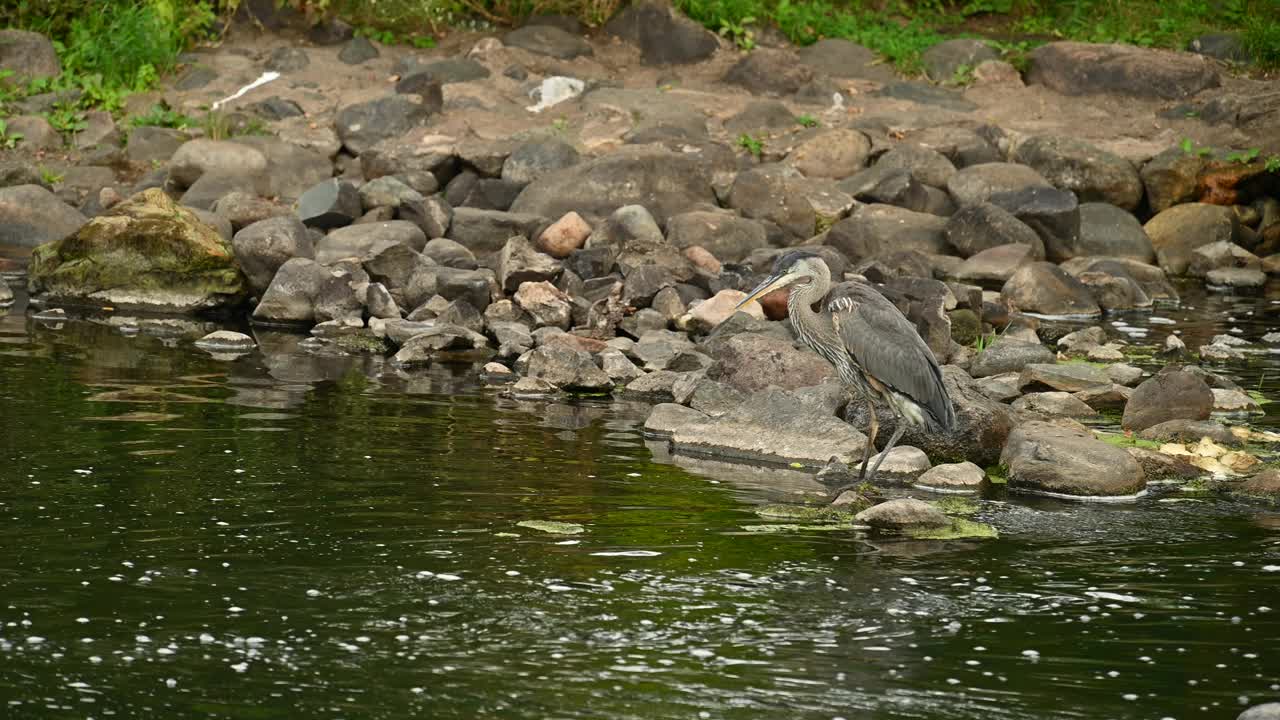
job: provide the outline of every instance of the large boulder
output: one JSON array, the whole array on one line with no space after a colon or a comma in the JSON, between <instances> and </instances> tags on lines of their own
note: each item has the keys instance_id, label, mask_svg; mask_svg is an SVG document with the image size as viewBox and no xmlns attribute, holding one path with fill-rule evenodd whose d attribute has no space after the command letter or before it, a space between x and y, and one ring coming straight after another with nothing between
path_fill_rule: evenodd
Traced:
<instances>
[{"instance_id":1,"label":"large boulder","mask_svg":"<svg viewBox=\"0 0 1280 720\"><path fill-rule=\"evenodd\" d=\"M364 308L352 286L353 276L347 270L330 268L305 258L294 258L285 262L278 271L253 312L253 321L262 323L310 326L315 323L333 320L361 323Z\"/></svg>"},{"instance_id":2,"label":"large boulder","mask_svg":"<svg viewBox=\"0 0 1280 720\"><path fill-rule=\"evenodd\" d=\"M944 41L931 47L921 55L921 61L924 65L926 76L935 82L944 83L950 82L964 69L971 71L983 61L999 59L999 54L983 40L971 38L958 38Z\"/></svg>"},{"instance_id":3,"label":"large boulder","mask_svg":"<svg viewBox=\"0 0 1280 720\"><path fill-rule=\"evenodd\" d=\"M1070 497L1109 497L1134 495L1146 487L1145 474L1137 461L1122 448L1097 440L1087 429L1070 427L1042 421L1030 421L1019 426L1010 433L999 462L1007 467L1007 478L1010 489Z\"/></svg>"},{"instance_id":4,"label":"large boulder","mask_svg":"<svg viewBox=\"0 0 1280 720\"><path fill-rule=\"evenodd\" d=\"M798 171L790 166L773 165L754 168L738 173L731 187L727 205L747 217L776 225L791 240L803 240L810 238L815 233L817 217L815 210L808 200Z\"/></svg>"},{"instance_id":5,"label":"large boulder","mask_svg":"<svg viewBox=\"0 0 1280 720\"><path fill-rule=\"evenodd\" d=\"M645 206L661 224L672 216L692 209L699 204L716 205L716 200L709 176L698 153L676 153L650 146L625 147L596 159L545 174L532 182L518 195L510 208L511 212L558 218L570 211L593 217L604 217L623 206L637 204Z\"/></svg>"},{"instance_id":6,"label":"large boulder","mask_svg":"<svg viewBox=\"0 0 1280 720\"><path fill-rule=\"evenodd\" d=\"M1043 242L1034 230L1002 207L986 202L963 206L946 221L943 232L949 244L963 257L969 257L992 248L1015 243L1029 246L1032 259L1044 259L1045 251Z\"/></svg>"},{"instance_id":7,"label":"large boulder","mask_svg":"<svg viewBox=\"0 0 1280 720\"><path fill-rule=\"evenodd\" d=\"M667 240L676 248L682 250L695 246L702 247L722 262L740 262L754 250L769 246L766 230L761 223L729 213L713 211L694 211L670 217L667 226Z\"/></svg>"},{"instance_id":8,"label":"large boulder","mask_svg":"<svg viewBox=\"0 0 1280 720\"><path fill-rule=\"evenodd\" d=\"M54 45L47 37L39 33L13 29L0 30L0 70L9 70L15 74L5 82L23 85L38 78L55 78L61 75L62 69Z\"/></svg>"},{"instance_id":9,"label":"large boulder","mask_svg":"<svg viewBox=\"0 0 1280 720\"><path fill-rule=\"evenodd\" d=\"M1171 207L1148 220L1144 228L1151 241L1161 268L1171 275L1179 276L1187 274L1194 249L1206 244L1217 242L1231 242L1239 233L1239 219L1231 207L1201 203L1189 203Z\"/></svg>"},{"instance_id":10,"label":"large boulder","mask_svg":"<svg viewBox=\"0 0 1280 720\"><path fill-rule=\"evenodd\" d=\"M0 188L0 245L10 245L22 247L32 247L65 238L79 229L89 220L77 210L64 202L47 189L35 184L25 184Z\"/></svg>"},{"instance_id":11,"label":"large boulder","mask_svg":"<svg viewBox=\"0 0 1280 720\"><path fill-rule=\"evenodd\" d=\"M595 364L589 353L561 343L549 343L542 345L530 352L527 358L526 376L541 379L560 389L573 392L608 392L615 383L602 369Z\"/></svg>"},{"instance_id":12,"label":"large boulder","mask_svg":"<svg viewBox=\"0 0 1280 720\"><path fill-rule=\"evenodd\" d=\"M502 39L505 45L522 49L532 53L562 60L570 60L580 56L593 54L592 48L579 34L575 34L554 26L542 24L529 24L510 32Z\"/></svg>"},{"instance_id":13,"label":"large boulder","mask_svg":"<svg viewBox=\"0 0 1280 720\"><path fill-rule=\"evenodd\" d=\"M773 385L786 389L793 389L821 384L836 375L830 363L811 351L798 349L792 344L774 337L751 333L741 333L721 343L713 344L709 349L710 355L717 362L708 369L707 376L743 390L754 391Z\"/></svg>"},{"instance_id":14,"label":"large boulder","mask_svg":"<svg viewBox=\"0 0 1280 720\"><path fill-rule=\"evenodd\" d=\"M1152 263L1155 259L1155 252L1150 238L1138 220L1129 212L1108 203L1088 202L1079 205L1080 226L1078 240L1075 247L1075 256L1109 256L1129 258L1144 263Z\"/></svg>"},{"instance_id":15,"label":"large boulder","mask_svg":"<svg viewBox=\"0 0 1280 720\"><path fill-rule=\"evenodd\" d=\"M1137 386L1125 407L1121 425L1127 430L1140 431L1170 420L1207 420L1214 407L1214 397L1212 391L1201 376L1172 365Z\"/></svg>"},{"instance_id":16,"label":"large boulder","mask_svg":"<svg viewBox=\"0 0 1280 720\"><path fill-rule=\"evenodd\" d=\"M359 155L382 141L402 136L410 130L424 124L431 114L441 111L440 105L427 102L417 95L393 94L387 96L346 106L339 110L334 122L338 136L344 147L354 155Z\"/></svg>"},{"instance_id":17,"label":"large boulder","mask_svg":"<svg viewBox=\"0 0 1280 720\"><path fill-rule=\"evenodd\" d=\"M1209 160L1197 153L1188 153L1179 147L1169 149L1153 157L1142 166L1140 173L1146 192L1149 208L1154 213L1159 213L1175 205L1195 200L1198 195L1198 180L1202 171L1207 167Z\"/></svg>"},{"instance_id":18,"label":"large boulder","mask_svg":"<svg viewBox=\"0 0 1280 720\"><path fill-rule=\"evenodd\" d=\"M794 94L813 79L814 73L810 67L799 62L799 58L793 52L775 49L760 48L745 54L724 75L723 82L742 87L756 95L774 94L781 95Z\"/></svg>"},{"instance_id":19,"label":"large boulder","mask_svg":"<svg viewBox=\"0 0 1280 720\"><path fill-rule=\"evenodd\" d=\"M1054 363L1056 355L1053 351L1041 344L1002 339L978 353L970 365L969 372L974 378L978 378L1020 371L1028 364L1039 363Z\"/></svg>"},{"instance_id":20,"label":"large boulder","mask_svg":"<svg viewBox=\"0 0 1280 720\"><path fill-rule=\"evenodd\" d=\"M1031 137L1015 147L1010 159L1032 167L1057 188L1073 192L1081 202L1105 202L1133 212L1143 197L1143 185L1137 171L1130 161L1083 141L1065 136L1041 135Z\"/></svg>"},{"instance_id":21,"label":"large boulder","mask_svg":"<svg viewBox=\"0 0 1280 720\"><path fill-rule=\"evenodd\" d=\"M940 152L914 143L903 143L893 147L876 160L875 166L890 169L903 169L909 171L914 179L923 184L937 188L945 188L948 181L957 171L953 162Z\"/></svg>"},{"instance_id":22,"label":"large boulder","mask_svg":"<svg viewBox=\"0 0 1280 720\"><path fill-rule=\"evenodd\" d=\"M512 294L525 282L555 281L562 269L561 263L550 255L540 252L523 236L514 236L508 240L499 255L496 269L497 279L504 293Z\"/></svg>"},{"instance_id":23,"label":"large boulder","mask_svg":"<svg viewBox=\"0 0 1280 720\"><path fill-rule=\"evenodd\" d=\"M787 158L787 162L807 177L844 178L866 167L871 150L871 140L864 134L856 130L838 128L820 132L796 145Z\"/></svg>"},{"instance_id":24,"label":"large boulder","mask_svg":"<svg viewBox=\"0 0 1280 720\"><path fill-rule=\"evenodd\" d=\"M930 254L944 254L948 243L944 231L948 219L931 214L916 212L884 203L859 206L852 215L834 224L828 231L825 243L838 249L851 259L858 260L909 250Z\"/></svg>"},{"instance_id":25,"label":"large boulder","mask_svg":"<svg viewBox=\"0 0 1280 720\"><path fill-rule=\"evenodd\" d=\"M588 250L607 249L625 276L629 277L635 269L654 264L668 273L671 280L681 282L689 280L694 276L694 269L690 261L665 239L654 216L644 206L632 205L619 208L606 219L590 237L585 245Z\"/></svg>"},{"instance_id":26,"label":"large boulder","mask_svg":"<svg viewBox=\"0 0 1280 720\"><path fill-rule=\"evenodd\" d=\"M835 416L818 401L775 387L768 387L752 394L743 402L722 415L680 425L673 429L671 440L672 449L679 453L721 456L738 460L783 463L799 463L813 468L823 467L833 456L849 464L860 458L866 442L865 436Z\"/></svg>"},{"instance_id":27,"label":"large boulder","mask_svg":"<svg viewBox=\"0 0 1280 720\"><path fill-rule=\"evenodd\" d=\"M259 294L266 290L279 267L288 260L295 257L314 258L315 250L311 238L306 228L299 219L293 216L277 216L248 225L235 234L232 243L236 258L248 279L251 292Z\"/></svg>"},{"instance_id":28,"label":"large boulder","mask_svg":"<svg viewBox=\"0 0 1280 720\"><path fill-rule=\"evenodd\" d=\"M29 273L29 288L33 296L41 296L55 302L184 313L235 306L247 296L248 284L229 243L214 228L199 220L191 210L181 207L159 189L148 189L126 200L92 220L67 237L37 247L33 253Z\"/></svg>"},{"instance_id":29,"label":"large boulder","mask_svg":"<svg viewBox=\"0 0 1280 720\"><path fill-rule=\"evenodd\" d=\"M959 207L985 202L998 193L1022 190L1033 187L1052 187L1051 183L1035 170L1025 165L1001 162L990 162L966 166L947 179L946 188Z\"/></svg>"},{"instance_id":30,"label":"large boulder","mask_svg":"<svg viewBox=\"0 0 1280 720\"><path fill-rule=\"evenodd\" d=\"M188 141L178 148L169 160L169 178L182 188L189 188L204 175L241 175L256 179L264 178L267 168L267 157L257 149L228 140L212 140L200 138ZM254 190L265 191L263 187Z\"/></svg>"},{"instance_id":31,"label":"large boulder","mask_svg":"<svg viewBox=\"0 0 1280 720\"><path fill-rule=\"evenodd\" d=\"M835 78L855 78L885 82L889 82L899 78L890 65L885 63L877 53L865 47L841 38L825 38L811 45L798 49L799 60L820 75L825 75Z\"/></svg>"},{"instance_id":32,"label":"large boulder","mask_svg":"<svg viewBox=\"0 0 1280 720\"><path fill-rule=\"evenodd\" d=\"M314 259L321 264L329 265L346 258L354 258L361 261L371 258L380 247L392 244L400 244L418 252L422 251L426 243L425 234L411 222L398 220L376 223L364 223L335 229L315 243Z\"/></svg>"},{"instance_id":33,"label":"large boulder","mask_svg":"<svg viewBox=\"0 0 1280 720\"><path fill-rule=\"evenodd\" d=\"M1001 294L1011 309L1038 314L1058 316L1095 316L1100 314L1100 308L1085 285L1059 267L1049 262L1031 262L1019 267L1001 289Z\"/></svg>"},{"instance_id":34,"label":"large boulder","mask_svg":"<svg viewBox=\"0 0 1280 720\"><path fill-rule=\"evenodd\" d=\"M1080 218L1077 199L1072 192L1049 187L1029 187L1018 190L993 194L990 199L991 203L1003 208L1036 232L1045 246L1045 257L1057 263L1076 256L1079 236Z\"/></svg>"},{"instance_id":35,"label":"large boulder","mask_svg":"<svg viewBox=\"0 0 1280 720\"><path fill-rule=\"evenodd\" d=\"M1202 56L1116 44L1096 44L1076 42L1052 42L1030 52L1030 67L1027 73L1027 82L1042 84L1058 92L1069 95L1108 93L1144 98L1175 100L1189 97L1205 89L1219 86L1219 75L1213 63Z\"/></svg>"},{"instance_id":36,"label":"large boulder","mask_svg":"<svg viewBox=\"0 0 1280 720\"><path fill-rule=\"evenodd\" d=\"M954 271L954 277L962 282L973 283L983 286L1003 286L1022 265L1039 260L1033 254L1033 248L1029 245L1013 243L985 249L964 260Z\"/></svg>"},{"instance_id":37,"label":"large boulder","mask_svg":"<svg viewBox=\"0 0 1280 720\"><path fill-rule=\"evenodd\" d=\"M681 15L666 4L646 0L631 4L612 18L605 26L605 31L640 47L641 62L647 65L686 64L703 60L714 54L719 45L715 35L699 24Z\"/></svg>"}]
</instances>

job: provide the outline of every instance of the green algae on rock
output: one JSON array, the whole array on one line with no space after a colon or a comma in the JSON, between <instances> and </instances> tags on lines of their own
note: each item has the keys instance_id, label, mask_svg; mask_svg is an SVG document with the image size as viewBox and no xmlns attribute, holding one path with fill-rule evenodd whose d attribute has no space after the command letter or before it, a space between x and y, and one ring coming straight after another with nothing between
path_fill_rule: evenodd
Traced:
<instances>
[{"instance_id":1,"label":"green algae on rock","mask_svg":"<svg viewBox=\"0 0 1280 720\"><path fill-rule=\"evenodd\" d=\"M951 525L939 528L925 528L907 531L908 535L915 539L942 540L998 538L998 531L991 525L959 518L952 518Z\"/></svg>"},{"instance_id":2,"label":"green algae on rock","mask_svg":"<svg viewBox=\"0 0 1280 720\"><path fill-rule=\"evenodd\" d=\"M523 527L548 533L566 535L585 533L585 529L581 524L556 521L530 520L517 522L516 526Z\"/></svg>"},{"instance_id":3,"label":"green algae on rock","mask_svg":"<svg viewBox=\"0 0 1280 720\"><path fill-rule=\"evenodd\" d=\"M152 187L120 203L106 214L93 219L69 236L38 246L32 254L29 276L29 290L33 296L60 303L180 313L189 313L235 306L248 296L247 284L229 243L212 227L199 220L192 211L177 204L162 191Z\"/></svg>"}]
</instances>

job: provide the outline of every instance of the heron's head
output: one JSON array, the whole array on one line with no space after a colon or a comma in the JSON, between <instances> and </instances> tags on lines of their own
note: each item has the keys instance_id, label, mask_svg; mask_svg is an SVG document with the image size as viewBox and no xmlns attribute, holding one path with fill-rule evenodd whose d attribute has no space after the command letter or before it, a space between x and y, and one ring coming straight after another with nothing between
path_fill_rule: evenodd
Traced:
<instances>
[{"instance_id":1,"label":"heron's head","mask_svg":"<svg viewBox=\"0 0 1280 720\"><path fill-rule=\"evenodd\" d=\"M773 291L793 285L802 285L811 283L817 277L830 276L825 263L817 254L809 251L793 251L780 256L775 263L770 276L749 293L737 306L739 308Z\"/></svg>"}]
</instances>

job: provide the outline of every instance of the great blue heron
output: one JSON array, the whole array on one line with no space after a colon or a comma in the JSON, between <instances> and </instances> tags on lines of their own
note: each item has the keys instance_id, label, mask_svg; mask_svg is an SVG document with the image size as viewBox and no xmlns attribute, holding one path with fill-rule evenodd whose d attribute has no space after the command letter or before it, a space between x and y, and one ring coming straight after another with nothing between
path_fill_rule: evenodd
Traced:
<instances>
[{"instance_id":1,"label":"great blue heron","mask_svg":"<svg viewBox=\"0 0 1280 720\"><path fill-rule=\"evenodd\" d=\"M869 473L873 479L880 465L906 429L906 423L925 428L945 431L955 427L955 412L934 355L902 312L874 288L859 282L844 282L832 289L829 267L818 255L807 251L792 251L777 259L771 274L739 304L739 308L776 289L791 286L787 302L788 314L795 332L804 343L835 366L842 381L866 401L871 419L858 480L868 480L868 467L879 425L873 399L881 397L897 416L896 428ZM826 298L824 312L815 312L811 306Z\"/></svg>"}]
</instances>

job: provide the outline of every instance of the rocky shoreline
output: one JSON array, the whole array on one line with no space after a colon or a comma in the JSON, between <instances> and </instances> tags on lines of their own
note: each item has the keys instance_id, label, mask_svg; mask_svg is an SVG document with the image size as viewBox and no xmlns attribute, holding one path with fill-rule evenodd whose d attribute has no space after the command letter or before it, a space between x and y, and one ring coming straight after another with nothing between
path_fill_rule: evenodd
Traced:
<instances>
[{"instance_id":1,"label":"rocky shoreline","mask_svg":"<svg viewBox=\"0 0 1280 720\"><path fill-rule=\"evenodd\" d=\"M25 280L34 305L72 310L217 314L310 332L319 348L386 354L401 369L441 362L485 362L481 376L515 395L608 394L655 403L644 429L679 453L804 466L833 476L862 451L865 410L844 394L829 363L795 343L779 296L735 314L734 306L781 252L800 245L821 253L835 275L871 281L912 320L941 363L960 423L946 436L910 431L883 466L885 474L932 490L975 492L997 472L1010 489L1059 497L1133 499L1153 480L1214 476L1249 496L1280 498L1280 472L1254 457L1280 436L1212 421L1212 413L1258 411L1258 402L1226 377L1193 362L1241 362L1238 336L1187 349L1173 336L1159 352L1172 364L1153 375L1124 362L1131 349L1084 319L1179 302L1174 278L1192 278L1216 292L1276 293L1280 253L1280 85L1234 79L1223 65L1203 56L1107 45L1055 42L1034 51L1025 77L972 39L944 42L927 59L935 76L977 60L967 92L896 77L858 45L829 39L808 48L765 47L744 55L661 6L640 4L622 12L595 38L557 17L429 56L380 48L362 37L317 47L274 36L195 55L166 97L178 108L225 98L266 70L284 76L229 103L232 124L255 118L275 133L216 139L164 128L102 126L81 132L59 183L50 183L29 155L4 161L0 174L0 244L32 247ZM1145 134L1089 140L1062 127L1101 112L1151 125ZM1081 422L1102 412L1119 412L1133 438L1107 443ZM222 330L197 343L224 357L252 351L252 338ZM18 123L51 154L60 147L32 116ZM1172 127L1232 146L1170 141ZM1042 109L1020 107L1031 96L1062 111L1055 121ZM0 307L13 299L0 282Z\"/></svg>"}]
</instances>

